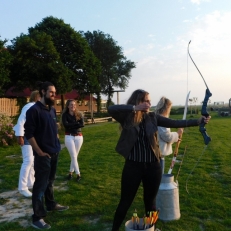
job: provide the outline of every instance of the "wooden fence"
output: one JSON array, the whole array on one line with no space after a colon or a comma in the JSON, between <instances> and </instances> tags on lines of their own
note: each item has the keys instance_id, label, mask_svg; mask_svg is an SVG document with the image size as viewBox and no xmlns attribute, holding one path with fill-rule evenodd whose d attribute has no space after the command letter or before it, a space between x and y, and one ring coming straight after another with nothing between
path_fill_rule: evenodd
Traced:
<instances>
[{"instance_id":1,"label":"wooden fence","mask_svg":"<svg viewBox=\"0 0 231 231\"><path fill-rule=\"evenodd\" d=\"M13 98L15 99L7 98L0 98L0 113L3 113L9 116L16 116L18 114L19 106L17 106L17 99Z\"/></svg>"}]
</instances>

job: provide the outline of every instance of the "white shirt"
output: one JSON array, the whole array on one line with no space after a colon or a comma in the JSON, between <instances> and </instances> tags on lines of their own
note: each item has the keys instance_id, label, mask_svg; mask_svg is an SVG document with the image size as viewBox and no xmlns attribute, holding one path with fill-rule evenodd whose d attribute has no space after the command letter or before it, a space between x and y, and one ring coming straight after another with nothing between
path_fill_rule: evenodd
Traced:
<instances>
[{"instance_id":1,"label":"white shirt","mask_svg":"<svg viewBox=\"0 0 231 231\"><path fill-rule=\"evenodd\" d=\"M171 132L170 128L167 128L158 126L158 135L159 147L161 155L161 157L163 157L172 154L173 150L172 149L172 145L173 143L178 141L179 137L178 133L176 132Z\"/></svg>"},{"instance_id":2,"label":"white shirt","mask_svg":"<svg viewBox=\"0 0 231 231\"><path fill-rule=\"evenodd\" d=\"M24 136L24 126L26 119L26 112L29 108L35 104L35 102L30 102L28 103L22 108L21 113L18 119L17 123L13 128L13 129L15 132L15 136Z\"/></svg>"}]
</instances>

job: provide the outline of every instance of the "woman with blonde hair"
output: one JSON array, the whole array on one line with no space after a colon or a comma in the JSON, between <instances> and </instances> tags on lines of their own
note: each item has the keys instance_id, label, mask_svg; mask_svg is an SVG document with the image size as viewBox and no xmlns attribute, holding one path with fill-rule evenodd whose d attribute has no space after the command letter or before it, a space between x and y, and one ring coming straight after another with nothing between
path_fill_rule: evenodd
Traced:
<instances>
[{"instance_id":1,"label":"woman with blonde hair","mask_svg":"<svg viewBox=\"0 0 231 231\"><path fill-rule=\"evenodd\" d=\"M82 127L84 127L84 120L82 114L77 110L76 101L72 99L68 99L66 103L65 107L62 113L61 121L65 129L65 145L67 148L71 158L70 171L69 169L68 179L72 179L74 171L77 175L77 180L78 182L81 178L80 171L77 159L81 147L83 143L83 138L81 130Z\"/></svg>"},{"instance_id":2,"label":"woman with blonde hair","mask_svg":"<svg viewBox=\"0 0 231 231\"><path fill-rule=\"evenodd\" d=\"M28 188L32 188L34 183L35 178L34 177L34 160L33 151L31 146L26 138L25 139L24 132L24 126L26 119L26 114L27 110L37 102L41 98L39 92L40 91L32 91L30 96L29 103L28 103L22 108L21 113L18 119L17 123L14 127L15 135L17 137L17 141L20 146L21 146L23 162L20 170L18 187L19 193L26 197L31 197L32 195Z\"/></svg>"},{"instance_id":3,"label":"woman with blonde hair","mask_svg":"<svg viewBox=\"0 0 231 231\"><path fill-rule=\"evenodd\" d=\"M183 128L179 128L177 132L171 132L170 128L169 128L158 126L158 138L160 153L161 158L160 161L162 169L162 174L164 174L165 162L165 161L164 157L169 155L172 154L173 150L172 149L172 144L178 141L180 136L183 132ZM172 102L167 98L163 96L159 101L157 105L155 110L156 114L167 118L169 117L172 105Z\"/></svg>"},{"instance_id":4,"label":"woman with blonde hair","mask_svg":"<svg viewBox=\"0 0 231 231\"><path fill-rule=\"evenodd\" d=\"M138 89L133 92L126 104L109 106L108 111L113 118L120 123L122 129L120 137L116 146L116 151L125 158L125 163L123 169L121 180L121 195L119 203L114 216L113 226L111 231L118 231L134 198L142 181L143 191L143 199L145 207L145 212L148 216L150 211L157 210L156 205L156 197L161 180L162 174L160 163L160 153L157 141L157 126L180 128L183 127L197 126L203 122L208 123L210 118L202 117L198 119L190 120L172 120L156 114L156 113L149 111L151 105L151 101L149 93L141 89Z\"/></svg>"}]
</instances>

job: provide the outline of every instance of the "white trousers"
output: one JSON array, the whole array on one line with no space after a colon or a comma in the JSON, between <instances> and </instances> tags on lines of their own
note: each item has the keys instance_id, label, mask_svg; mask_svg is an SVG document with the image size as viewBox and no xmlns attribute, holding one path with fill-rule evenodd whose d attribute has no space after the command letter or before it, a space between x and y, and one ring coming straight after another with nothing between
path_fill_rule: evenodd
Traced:
<instances>
[{"instance_id":1,"label":"white trousers","mask_svg":"<svg viewBox=\"0 0 231 231\"><path fill-rule=\"evenodd\" d=\"M78 164L78 160L77 160L80 149L83 143L83 136L77 136L65 135L65 145L67 148L71 158L70 171L70 172L74 172L74 170L76 174L80 174L79 166Z\"/></svg>"},{"instance_id":2,"label":"white trousers","mask_svg":"<svg viewBox=\"0 0 231 231\"><path fill-rule=\"evenodd\" d=\"M28 188L32 188L34 183L35 178L34 177L34 159L32 147L31 145L25 145L21 146L23 162L21 166L21 168L19 178L18 190L27 190Z\"/></svg>"}]
</instances>

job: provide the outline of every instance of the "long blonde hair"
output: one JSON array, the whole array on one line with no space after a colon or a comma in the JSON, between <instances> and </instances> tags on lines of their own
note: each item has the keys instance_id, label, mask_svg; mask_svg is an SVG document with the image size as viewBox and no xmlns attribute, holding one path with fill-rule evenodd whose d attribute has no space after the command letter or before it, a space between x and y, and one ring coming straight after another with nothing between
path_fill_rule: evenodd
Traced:
<instances>
[{"instance_id":1,"label":"long blonde hair","mask_svg":"<svg viewBox=\"0 0 231 231\"><path fill-rule=\"evenodd\" d=\"M157 105L155 110L156 114L162 115L166 115L164 116L169 117L170 111L172 104L172 102L167 98L163 96L164 97L161 97Z\"/></svg>"},{"instance_id":2,"label":"long blonde hair","mask_svg":"<svg viewBox=\"0 0 231 231\"><path fill-rule=\"evenodd\" d=\"M61 125L62 123L62 116L64 113L68 113L69 111L68 105L69 106L71 102L75 102L75 103L77 102L73 99L68 99L66 102L65 106L62 112L61 119ZM81 112L76 108L76 111L75 109L74 114L76 118L76 120L79 120L83 117Z\"/></svg>"}]
</instances>

